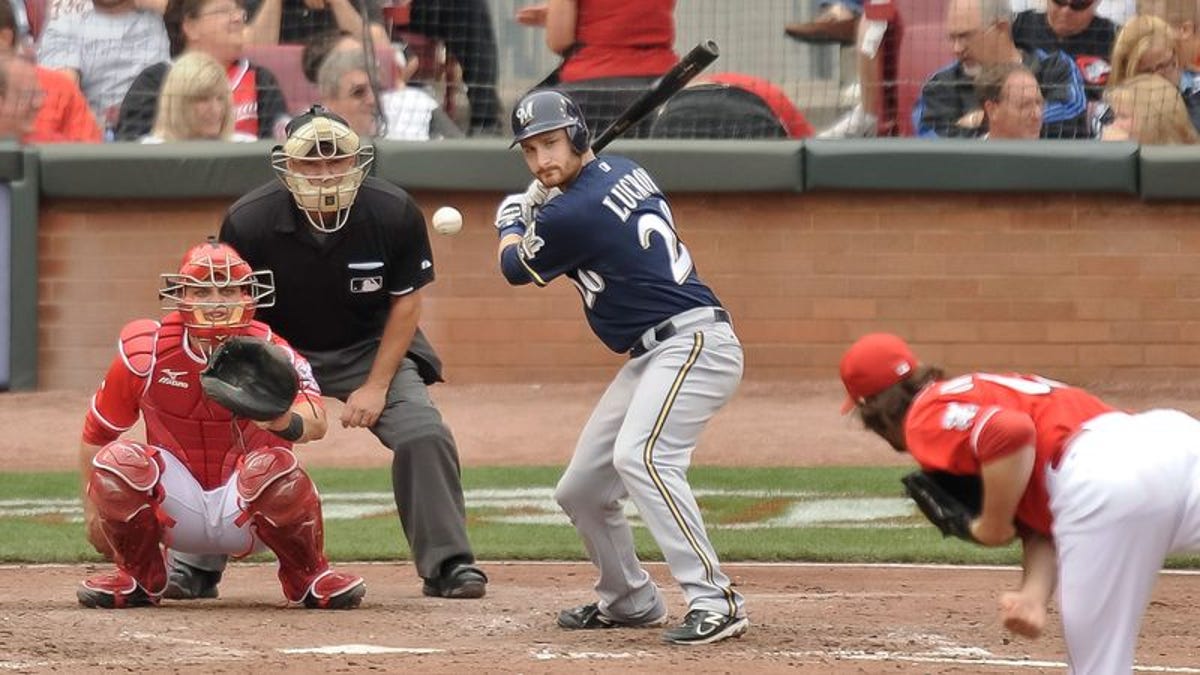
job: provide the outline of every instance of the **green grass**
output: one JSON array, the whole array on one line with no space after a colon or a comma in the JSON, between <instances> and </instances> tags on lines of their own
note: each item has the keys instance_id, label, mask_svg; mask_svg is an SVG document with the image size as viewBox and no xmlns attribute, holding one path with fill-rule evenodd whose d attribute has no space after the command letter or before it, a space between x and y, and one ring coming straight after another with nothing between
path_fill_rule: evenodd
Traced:
<instances>
[{"instance_id":1,"label":"green grass","mask_svg":"<svg viewBox=\"0 0 1200 675\"><path fill-rule=\"evenodd\" d=\"M901 498L900 477L907 467L729 468L696 467L690 474L690 482L697 491L720 490L752 493L704 495L699 500L715 546L724 561L913 562L964 564L1019 564L1019 547L986 549L943 537L916 515L866 522L826 523L818 526L735 529L720 526L746 527L758 521L781 516L794 502L815 498ZM587 557L575 531L568 525L498 523L494 518L509 512L501 505L473 505L468 497L468 530L477 556L482 559L583 560ZM82 525L59 513L32 517L0 516L0 561L11 563L79 562L101 560L84 540ZM326 550L333 560L408 560L409 552L393 510L355 520L329 519L326 523ZM0 504L6 500L77 499L78 476L68 473L0 473ZM463 480L465 490L542 488L547 494L561 475L562 467L485 467L465 470ZM338 493L370 492L391 494L390 477L385 470L313 469L312 474L325 497ZM634 529L639 556L645 560L662 560L660 551L644 527ZM1180 556L1168 561L1171 567L1200 567L1200 556Z\"/></svg>"}]
</instances>

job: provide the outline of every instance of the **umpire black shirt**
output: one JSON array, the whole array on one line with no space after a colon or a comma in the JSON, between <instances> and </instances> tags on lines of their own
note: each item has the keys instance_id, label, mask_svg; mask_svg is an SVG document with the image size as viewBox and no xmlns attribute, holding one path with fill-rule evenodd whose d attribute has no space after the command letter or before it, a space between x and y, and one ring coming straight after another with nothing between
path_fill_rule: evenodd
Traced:
<instances>
[{"instance_id":1,"label":"umpire black shirt","mask_svg":"<svg viewBox=\"0 0 1200 675\"><path fill-rule=\"evenodd\" d=\"M218 238L234 247L254 270L272 270L276 289L275 306L257 310L256 316L300 351L335 351L381 337L395 297L413 292L434 281L433 257L423 214L405 191L379 178L365 178L344 227L320 239L285 187L278 180L262 186L242 197L228 210ZM408 354L419 358L426 381L439 379L437 358L419 331Z\"/></svg>"}]
</instances>

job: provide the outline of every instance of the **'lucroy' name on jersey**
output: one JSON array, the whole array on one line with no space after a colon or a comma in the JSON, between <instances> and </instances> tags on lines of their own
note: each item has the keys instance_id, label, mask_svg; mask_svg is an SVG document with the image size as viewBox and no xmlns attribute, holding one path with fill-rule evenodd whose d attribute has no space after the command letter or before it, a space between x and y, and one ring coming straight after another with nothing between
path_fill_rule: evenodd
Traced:
<instances>
[{"instance_id":1,"label":"'lucroy' name on jersey","mask_svg":"<svg viewBox=\"0 0 1200 675\"><path fill-rule=\"evenodd\" d=\"M661 194L661 191L648 174L643 168L638 167L617 180L607 195L603 200L603 204L617 215L623 222L627 221L640 202L651 196ZM611 170L611 166L601 160L600 169L606 172Z\"/></svg>"}]
</instances>

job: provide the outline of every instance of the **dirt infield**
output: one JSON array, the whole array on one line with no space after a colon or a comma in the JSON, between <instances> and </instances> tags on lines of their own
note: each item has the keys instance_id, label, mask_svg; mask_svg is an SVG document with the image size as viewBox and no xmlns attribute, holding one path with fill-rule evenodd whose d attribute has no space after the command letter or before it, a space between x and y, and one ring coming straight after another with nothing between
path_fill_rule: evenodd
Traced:
<instances>
[{"instance_id":1,"label":"dirt infield","mask_svg":"<svg viewBox=\"0 0 1200 675\"><path fill-rule=\"evenodd\" d=\"M745 637L703 649L662 645L658 631L566 632L553 626L557 609L591 600L592 570L580 564L492 563L485 566L492 578L488 596L479 602L424 599L411 564L347 565L367 579L370 593L359 611L326 613L283 608L272 566L237 564L230 568L218 601L168 602L156 609L113 612L81 609L74 601L74 585L96 569L79 566L0 567L0 671L25 672L364 672L663 672L1006 673L1061 672L1065 652L1055 614L1048 635L1036 642L1008 638L997 622L994 607L997 594L1019 581L1016 569L996 569L731 564L727 569L746 597L753 627ZM836 412L842 396L835 383L792 384L748 384L710 426L696 455L695 463L734 466L907 463ZM602 385L439 386L433 391L460 443L464 465L563 464ZM0 395L0 461L6 470L62 470L72 467L88 394L79 391ZM1163 575L1142 631L1138 662L1159 672L1200 673L1200 633L1193 618L1200 601L1200 575ZM387 466L388 456L367 432L337 429L325 440L302 450L309 466ZM1200 388L1139 383L1101 386L1097 389L1114 403L1132 408L1167 406L1200 411ZM667 595L674 620L684 611L681 593L660 564L651 568Z\"/></svg>"},{"instance_id":2,"label":"dirt infield","mask_svg":"<svg viewBox=\"0 0 1200 675\"><path fill-rule=\"evenodd\" d=\"M1057 625L1039 641L1007 640L994 617L992 589L1016 583L1016 570L730 565L728 571L748 599L752 626L744 637L707 647L681 647L662 644L659 629L568 632L554 627L555 608L590 601L591 569L581 564L486 564L493 580L487 597L479 602L422 598L416 576L409 565L347 565L369 581L364 606L352 612L319 612L283 607L271 565L237 565L231 568L218 600L164 603L162 607L118 612L80 609L71 596L72 585L89 570L78 567L0 568L1 643L0 670L19 672L354 672L489 673L604 672L1022 673L1061 672L1064 650ZM1196 576L1164 576L1143 632L1139 663L1166 672L1199 673L1200 637L1191 619L1200 594ZM651 565L652 573L667 593L674 619L682 615L682 596L661 565Z\"/></svg>"}]
</instances>

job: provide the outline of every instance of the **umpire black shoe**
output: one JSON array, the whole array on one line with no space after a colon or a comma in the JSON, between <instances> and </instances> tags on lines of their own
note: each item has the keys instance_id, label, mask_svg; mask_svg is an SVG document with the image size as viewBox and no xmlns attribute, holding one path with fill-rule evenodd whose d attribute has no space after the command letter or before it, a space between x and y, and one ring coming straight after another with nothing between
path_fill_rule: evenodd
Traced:
<instances>
[{"instance_id":1,"label":"umpire black shoe","mask_svg":"<svg viewBox=\"0 0 1200 675\"><path fill-rule=\"evenodd\" d=\"M460 563L449 565L437 579L425 579L422 591L425 596L458 599L475 599L484 597L488 580L483 571L473 565Z\"/></svg>"},{"instance_id":2,"label":"umpire black shoe","mask_svg":"<svg viewBox=\"0 0 1200 675\"><path fill-rule=\"evenodd\" d=\"M745 617L736 617L709 610L696 609L688 612L681 626L667 630L664 634L664 641L675 644L686 645L700 645L713 643L729 638L741 637L749 627L749 620Z\"/></svg>"},{"instance_id":3,"label":"umpire black shoe","mask_svg":"<svg viewBox=\"0 0 1200 675\"><path fill-rule=\"evenodd\" d=\"M218 585L223 574L219 571L210 571L197 568L177 560L172 560L169 571L167 585L163 594L164 598L177 600L210 599L218 597Z\"/></svg>"},{"instance_id":4,"label":"umpire black shoe","mask_svg":"<svg viewBox=\"0 0 1200 675\"><path fill-rule=\"evenodd\" d=\"M613 628L645 628L660 627L667 624L667 616L665 612L657 618L634 622L618 620L605 615L599 610L597 602L577 607L560 611L557 620L557 625L564 629L575 630L606 629Z\"/></svg>"}]
</instances>

